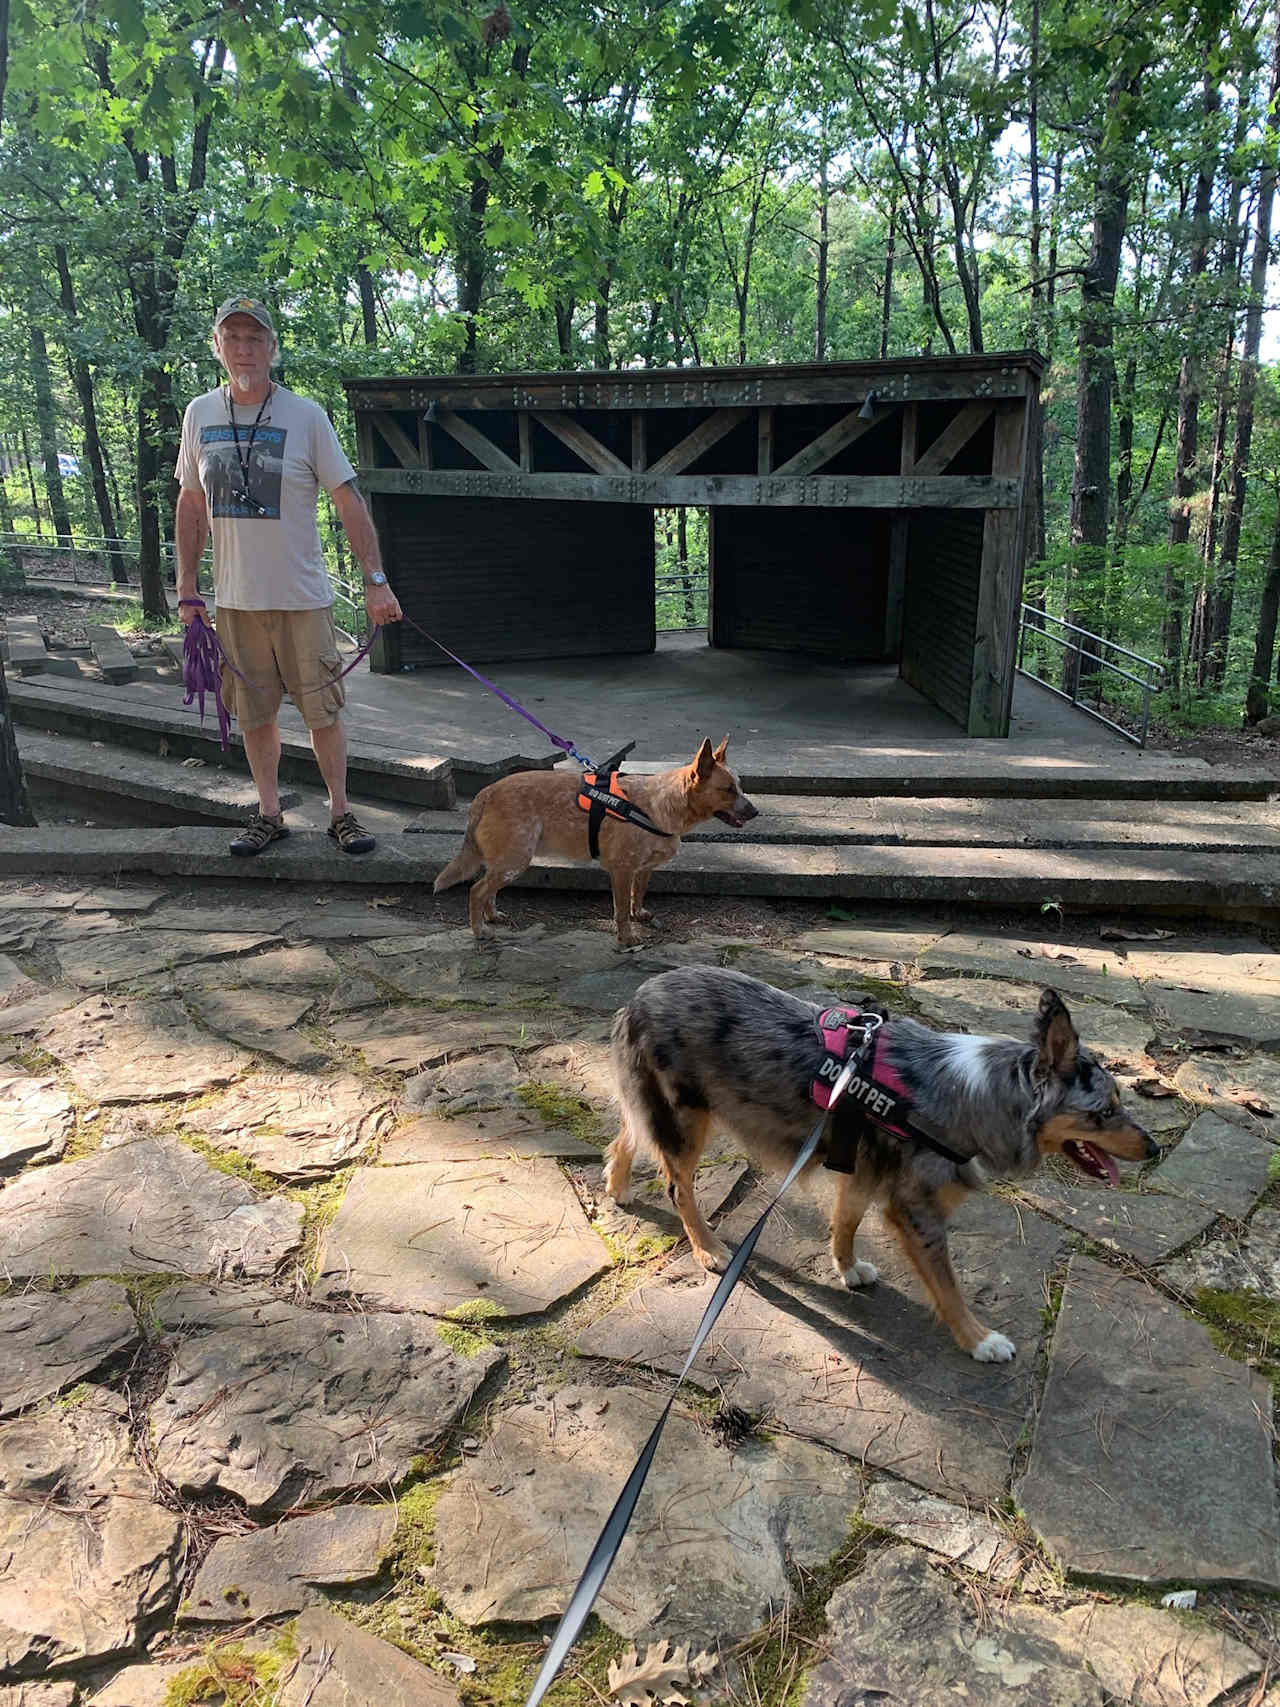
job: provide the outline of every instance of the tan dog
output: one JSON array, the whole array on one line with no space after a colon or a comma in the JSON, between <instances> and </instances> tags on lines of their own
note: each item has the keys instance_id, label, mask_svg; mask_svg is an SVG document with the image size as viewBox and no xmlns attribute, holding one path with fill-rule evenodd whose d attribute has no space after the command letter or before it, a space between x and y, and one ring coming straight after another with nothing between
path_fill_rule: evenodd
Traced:
<instances>
[{"instance_id":1,"label":"tan dog","mask_svg":"<svg viewBox=\"0 0 1280 1707\"><path fill-rule=\"evenodd\" d=\"M585 862L591 858L587 812L578 805L584 782L580 773L541 770L514 773L482 789L472 803L462 849L434 880L436 894L485 870L468 895L470 926L478 941L494 936L493 924L505 920L494 904L501 887L516 880L542 851ZM618 788L664 835L612 816L605 816L598 829L600 864L610 873L617 938L624 947L642 941L636 924L656 922L641 903L652 871L675 857L682 834L714 816L738 828L759 814L742 792L737 775L724 762L729 736L714 750L706 739L689 765L648 777L624 775Z\"/></svg>"}]
</instances>

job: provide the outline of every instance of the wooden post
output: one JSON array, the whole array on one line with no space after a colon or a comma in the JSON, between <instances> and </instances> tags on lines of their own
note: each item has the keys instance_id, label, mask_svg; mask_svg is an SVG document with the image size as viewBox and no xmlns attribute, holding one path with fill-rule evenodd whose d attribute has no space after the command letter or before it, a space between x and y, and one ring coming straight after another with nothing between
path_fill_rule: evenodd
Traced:
<instances>
[{"instance_id":1,"label":"wooden post","mask_svg":"<svg viewBox=\"0 0 1280 1707\"><path fill-rule=\"evenodd\" d=\"M758 474L763 475L771 474L774 470L775 455L774 442L774 411L772 407L762 407L757 415Z\"/></svg>"},{"instance_id":2,"label":"wooden post","mask_svg":"<svg viewBox=\"0 0 1280 1707\"><path fill-rule=\"evenodd\" d=\"M995 414L992 475L1022 477L1022 500L1017 510L989 511L984 518L967 732L971 736L1008 736L1022 580L1026 503L1025 460L1029 411L1037 405L1032 399L1029 406L1020 402L1001 404Z\"/></svg>"},{"instance_id":3,"label":"wooden post","mask_svg":"<svg viewBox=\"0 0 1280 1707\"><path fill-rule=\"evenodd\" d=\"M631 467L634 472L644 472L647 467L647 414L642 410L634 410L631 415Z\"/></svg>"},{"instance_id":4,"label":"wooden post","mask_svg":"<svg viewBox=\"0 0 1280 1707\"><path fill-rule=\"evenodd\" d=\"M886 655L901 663L903 620L908 554L910 518L907 511L899 509L895 512L890 529L890 544L887 579L884 646ZM917 404L907 401L901 409L900 475L910 477L915 469L917 437Z\"/></svg>"},{"instance_id":5,"label":"wooden post","mask_svg":"<svg viewBox=\"0 0 1280 1707\"><path fill-rule=\"evenodd\" d=\"M527 410L520 410L516 417L518 444L518 457L520 469L525 472L533 472L531 419Z\"/></svg>"}]
</instances>

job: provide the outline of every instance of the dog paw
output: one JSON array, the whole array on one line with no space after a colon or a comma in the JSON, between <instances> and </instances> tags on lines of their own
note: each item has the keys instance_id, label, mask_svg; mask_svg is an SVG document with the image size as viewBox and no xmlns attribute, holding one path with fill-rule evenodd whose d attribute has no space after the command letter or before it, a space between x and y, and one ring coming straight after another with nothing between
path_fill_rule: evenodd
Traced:
<instances>
[{"instance_id":1,"label":"dog paw","mask_svg":"<svg viewBox=\"0 0 1280 1707\"><path fill-rule=\"evenodd\" d=\"M642 924L652 926L656 926L658 922L657 918L650 910L643 908L635 911L632 915L633 920Z\"/></svg>"},{"instance_id":2,"label":"dog paw","mask_svg":"<svg viewBox=\"0 0 1280 1707\"><path fill-rule=\"evenodd\" d=\"M617 1205L623 1205L630 1201L632 1193L629 1169L626 1175L615 1174L607 1165L603 1177L603 1188L608 1197Z\"/></svg>"},{"instance_id":3,"label":"dog paw","mask_svg":"<svg viewBox=\"0 0 1280 1707\"><path fill-rule=\"evenodd\" d=\"M714 1244L707 1247L695 1249L694 1253L701 1266L710 1274L722 1275L729 1263L732 1254L728 1247L717 1239Z\"/></svg>"},{"instance_id":4,"label":"dog paw","mask_svg":"<svg viewBox=\"0 0 1280 1707\"><path fill-rule=\"evenodd\" d=\"M878 1270L871 1262L861 1259L855 1259L850 1267L838 1271L846 1287L855 1290L872 1285L879 1279Z\"/></svg>"},{"instance_id":5,"label":"dog paw","mask_svg":"<svg viewBox=\"0 0 1280 1707\"><path fill-rule=\"evenodd\" d=\"M989 1331L973 1349L971 1354L974 1359L981 1362L1005 1362L1014 1359L1016 1349L1012 1341L999 1332Z\"/></svg>"}]
</instances>

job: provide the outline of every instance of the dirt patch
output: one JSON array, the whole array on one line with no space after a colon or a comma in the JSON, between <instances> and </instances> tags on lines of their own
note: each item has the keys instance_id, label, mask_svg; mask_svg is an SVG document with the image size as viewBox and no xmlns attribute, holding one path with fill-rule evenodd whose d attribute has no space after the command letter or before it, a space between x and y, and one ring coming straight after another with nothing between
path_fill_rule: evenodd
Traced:
<instances>
[{"instance_id":1,"label":"dirt patch","mask_svg":"<svg viewBox=\"0 0 1280 1707\"><path fill-rule=\"evenodd\" d=\"M1152 732L1148 745L1152 749L1177 755L1197 758L1210 765L1270 770L1280 777L1280 739L1262 735L1253 730L1234 730L1214 728L1191 732L1163 728Z\"/></svg>"},{"instance_id":2,"label":"dirt patch","mask_svg":"<svg viewBox=\"0 0 1280 1707\"><path fill-rule=\"evenodd\" d=\"M24 590L5 593L0 618L0 633L7 637L6 617L16 615L37 616L48 646L67 648L87 647L87 625L118 621L122 611L136 609L138 598L121 600L28 587ZM175 617L168 623L144 630L132 631L122 636L135 652L147 649L149 643L164 634L176 632L177 624Z\"/></svg>"}]
</instances>

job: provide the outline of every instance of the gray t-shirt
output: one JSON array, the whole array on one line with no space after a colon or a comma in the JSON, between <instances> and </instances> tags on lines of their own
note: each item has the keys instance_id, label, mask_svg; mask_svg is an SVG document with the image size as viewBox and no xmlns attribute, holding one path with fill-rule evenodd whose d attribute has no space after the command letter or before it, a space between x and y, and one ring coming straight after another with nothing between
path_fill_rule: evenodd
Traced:
<instances>
[{"instance_id":1,"label":"gray t-shirt","mask_svg":"<svg viewBox=\"0 0 1280 1707\"><path fill-rule=\"evenodd\" d=\"M320 543L315 513L320 486L331 492L356 477L325 412L316 404L276 384L254 432L257 405L235 407L235 428L240 444L237 458L226 386L194 398L185 411L177 475L183 489L204 489L212 534L216 601L221 606L248 610L325 608L333 597ZM247 466L250 504L245 504L241 461Z\"/></svg>"}]
</instances>

